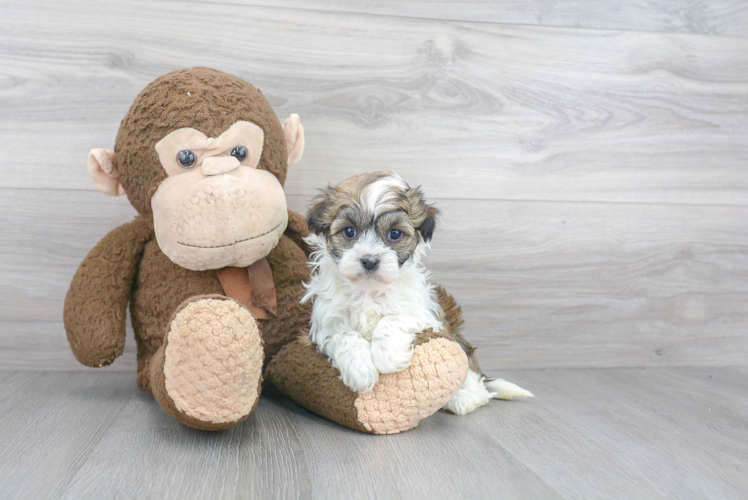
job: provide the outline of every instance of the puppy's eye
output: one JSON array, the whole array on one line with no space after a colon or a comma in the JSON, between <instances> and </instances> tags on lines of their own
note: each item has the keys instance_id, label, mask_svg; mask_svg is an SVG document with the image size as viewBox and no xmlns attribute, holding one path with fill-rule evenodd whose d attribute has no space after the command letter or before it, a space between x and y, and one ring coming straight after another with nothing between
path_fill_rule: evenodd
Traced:
<instances>
[{"instance_id":1,"label":"puppy's eye","mask_svg":"<svg viewBox=\"0 0 748 500\"><path fill-rule=\"evenodd\" d=\"M182 168L189 169L193 168L195 166L197 158L195 154L191 151L187 150L184 150L179 152L177 156L177 160L179 164Z\"/></svg>"},{"instance_id":2,"label":"puppy's eye","mask_svg":"<svg viewBox=\"0 0 748 500\"><path fill-rule=\"evenodd\" d=\"M236 146L232 151L230 155L233 156L239 160L240 162L245 160L247 156L247 151L246 147L242 146Z\"/></svg>"},{"instance_id":3,"label":"puppy's eye","mask_svg":"<svg viewBox=\"0 0 748 500\"><path fill-rule=\"evenodd\" d=\"M351 239L355 237L357 233L355 228L353 226L349 226L345 228L344 228L343 232L344 236L348 239Z\"/></svg>"},{"instance_id":4,"label":"puppy's eye","mask_svg":"<svg viewBox=\"0 0 748 500\"><path fill-rule=\"evenodd\" d=\"M401 239L403 235L402 231L398 229L391 229L388 233L388 239L392 241L397 241Z\"/></svg>"}]
</instances>

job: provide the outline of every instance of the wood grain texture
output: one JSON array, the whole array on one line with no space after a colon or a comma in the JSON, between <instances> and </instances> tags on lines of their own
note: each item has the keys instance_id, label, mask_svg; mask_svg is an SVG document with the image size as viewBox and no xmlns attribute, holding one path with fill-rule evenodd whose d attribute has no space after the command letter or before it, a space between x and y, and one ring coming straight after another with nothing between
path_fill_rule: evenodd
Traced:
<instances>
[{"instance_id":1,"label":"wood grain texture","mask_svg":"<svg viewBox=\"0 0 748 500\"><path fill-rule=\"evenodd\" d=\"M138 392L132 379L124 374L1 372L0 393L0 493L3 498L321 498L412 498L416 499L509 498L741 498L748 494L748 437L745 389L748 385L748 368L735 367L595 370L526 370L509 372L506 377L535 391L537 398L524 402L494 402L463 418L440 411L409 432L393 436L371 436L346 429L306 412L281 395L265 394L250 419L229 431L211 433L192 430L173 421L149 396Z\"/></svg>"},{"instance_id":2,"label":"wood grain texture","mask_svg":"<svg viewBox=\"0 0 748 500\"><path fill-rule=\"evenodd\" d=\"M300 112L307 132L306 156L287 185L290 194L310 195L321 183L339 181L355 173L391 167L415 183L429 184L431 196L442 198L647 202L748 205L748 144L748 40L728 37L592 30L415 19L370 15L181 1L159 2L52 1L8 2L1 4L5 23L0 35L0 109L1 187L94 189L84 167L89 148L112 146L118 124L137 93L156 76L181 66L208 65L242 76L260 87L281 116Z\"/></svg>"},{"instance_id":3,"label":"wood grain texture","mask_svg":"<svg viewBox=\"0 0 748 500\"><path fill-rule=\"evenodd\" d=\"M82 492L101 498L124 492L130 497L147 498L215 497L242 498L489 498L492 492L505 491L505 496L517 498L557 498L556 493L500 448L475 444L473 451L465 449L458 441L444 445L442 430L426 421L416 431L387 439L381 439L344 428L306 412L282 396L263 397L248 422L222 433L205 433L184 428L163 412L149 396L135 397L112 426L109 434L92 450L91 459L71 482L59 491L59 498L78 498ZM126 441L132 455L151 465L146 471L142 466L122 467L122 457L111 453ZM472 469L452 484L436 480L454 474L455 465L466 461ZM143 473L160 480L153 483L142 481ZM527 484L515 480L519 477L528 477ZM200 478L198 486L192 478Z\"/></svg>"},{"instance_id":4,"label":"wood grain texture","mask_svg":"<svg viewBox=\"0 0 748 500\"><path fill-rule=\"evenodd\" d=\"M281 116L300 111L308 134L305 160L291 170L287 187L291 207L302 212L317 188L363 171L392 168L423 190L444 211L429 263L435 280L445 285L465 308L469 337L478 347L484 369L498 375L503 368L722 365L745 363L748 283L748 40L719 36L501 24L462 20L445 3L433 3L431 19L412 18L420 2L353 4L358 13L337 12L335 2L315 2L307 9L173 0L169 2L35 1L22 3L0 0L4 23L0 31L0 283L0 366L16 369L81 369L70 353L60 319L65 291L81 259L103 235L135 214L125 199L109 199L95 192L84 165L90 147L111 147L119 123L135 95L154 77L177 67L204 64L232 72L259 85ZM673 23L673 31L734 35L724 26L741 26L744 8L731 1L701 4L694 0L680 5L634 3L607 11L608 18L631 19L635 10L649 27L654 18ZM594 17L590 3L543 4L527 5L552 15L566 9ZM131 330L126 354L108 370L133 370L134 350ZM493 6L475 1L463 9L476 15Z\"/></svg>"},{"instance_id":5,"label":"wood grain texture","mask_svg":"<svg viewBox=\"0 0 748 500\"><path fill-rule=\"evenodd\" d=\"M114 371L135 373L137 368L136 345L133 331L128 316L126 342L124 352L112 365L99 368L89 368L79 363L75 358L67 340L64 325L62 320L42 322L12 322L0 321L0 365L1 369L39 370L54 371L58 370L102 372Z\"/></svg>"},{"instance_id":6,"label":"wood grain texture","mask_svg":"<svg viewBox=\"0 0 748 500\"><path fill-rule=\"evenodd\" d=\"M724 371L712 369L552 371L511 373L513 380L525 387L536 388L537 404L530 412L523 412L522 427L507 425L506 416L485 412L468 424L494 428L503 446L567 498L580 496L580 484L586 485L581 496L603 498L740 498L746 495L747 449L748 430L744 424L748 411L745 393L694 380L706 379L712 375L744 384L748 373L742 368Z\"/></svg>"},{"instance_id":7,"label":"wood grain texture","mask_svg":"<svg viewBox=\"0 0 748 500\"><path fill-rule=\"evenodd\" d=\"M81 466L89 460L90 453L137 390L134 374L42 373L27 371L2 381L0 394L0 498L52 498L56 496L53 492L76 475Z\"/></svg>"},{"instance_id":8,"label":"wood grain texture","mask_svg":"<svg viewBox=\"0 0 748 500\"><path fill-rule=\"evenodd\" d=\"M602 2L593 0L464 0L457 2L450 0L382 0L374 2L367 0L276 0L272 2L265 0L196 0L198 1L284 8L298 8L337 12L347 12L416 18L565 27L686 33L745 37L748 32L748 5L739 0L669 0L653 2L644 0L618 0Z\"/></svg>"},{"instance_id":9,"label":"wood grain texture","mask_svg":"<svg viewBox=\"0 0 748 500\"><path fill-rule=\"evenodd\" d=\"M464 307L468 335L481 350L478 355L483 367L610 366L705 365L744 364L748 350L746 332L748 293L748 214L742 208L682 206L470 201L444 201L444 231L434 239L431 264L434 281L442 281Z\"/></svg>"},{"instance_id":10,"label":"wood grain texture","mask_svg":"<svg viewBox=\"0 0 748 500\"><path fill-rule=\"evenodd\" d=\"M748 339L745 335L748 297L748 207L714 206L442 200L433 200L443 213L426 262L434 280L453 294L464 309L468 339L479 348L478 356L484 370L497 375L504 368L720 365L742 364L748 357ZM87 191L76 192L76 198L61 190L4 190L0 202L0 211L16 210L17 218L0 220L0 234L14 235L14 240L0 245L0 346L0 362L9 369L82 369L70 352L61 322L63 299L73 275L84 255L111 229L131 219L135 211L122 200ZM134 348L131 330L125 353L110 369L131 371L134 366ZM308 204L306 197L290 196L289 207L302 212Z\"/></svg>"}]
</instances>

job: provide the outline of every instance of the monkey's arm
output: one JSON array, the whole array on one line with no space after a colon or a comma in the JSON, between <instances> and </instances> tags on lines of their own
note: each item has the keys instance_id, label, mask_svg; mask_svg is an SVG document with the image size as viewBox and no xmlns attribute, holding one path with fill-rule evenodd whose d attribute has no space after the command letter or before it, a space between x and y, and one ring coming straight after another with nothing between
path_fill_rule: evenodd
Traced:
<instances>
[{"instance_id":1,"label":"monkey's arm","mask_svg":"<svg viewBox=\"0 0 748 500\"><path fill-rule=\"evenodd\" d=\"M300 247L308 257L311 252L311 250L307 244L303 239L310 234L307 223L306 218L302 215L300 213L289 210L288 213L288 223L285 234L288 237Z\"/></svg>"},{"instance_id":2,"label":"monkey's arm","mask_svg":"<svg viewBox=\"0 0 748 500\"><path fill-rule=\"evenodd\" d=\"M145 244L153 238L153 231L139 215L134 220L111 231L89 252L78 268L66 296L63 315L67 336L74 355L84 365L98 367L111 364L124 350L126 310L132 287Z\"/></svg>"}]
</instances>

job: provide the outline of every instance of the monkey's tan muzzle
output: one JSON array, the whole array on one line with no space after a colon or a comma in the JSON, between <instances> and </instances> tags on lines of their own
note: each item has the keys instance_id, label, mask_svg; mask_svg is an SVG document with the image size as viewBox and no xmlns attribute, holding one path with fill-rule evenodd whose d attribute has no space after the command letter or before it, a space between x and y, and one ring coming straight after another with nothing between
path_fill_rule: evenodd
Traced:
<instances>
[{"instance_id":1,"label":"monkey's tan muzzle","mask_svg":"<svg viewBox=\"0 0 748 500\"><path fill-rule=\"evenodd\" d=\"M285 194L281 185L275 176L266 171L239 165L233 157L205 158L201 168L165 179L152 198L156 239L161 250L174 262L184 268L198 271L232 266L245 267L266 256L278 242L287 225L288 216Z\"/></svg>"}]
</instances>

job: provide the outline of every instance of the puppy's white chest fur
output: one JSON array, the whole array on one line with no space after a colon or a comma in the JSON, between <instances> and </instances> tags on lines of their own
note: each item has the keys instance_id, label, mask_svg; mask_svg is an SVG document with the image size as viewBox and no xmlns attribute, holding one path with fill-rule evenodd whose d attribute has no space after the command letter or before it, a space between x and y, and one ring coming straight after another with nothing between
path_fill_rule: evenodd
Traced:
<instances>
[{"instance_id":1,"label":"puppy's white chest fur","mask_svg":"<svg viewBox=\"0 0 748 500\"><path fill-rule=\"evenodd\" d=\"M335 367L340 369L344 383L353 390L363 392L370 390L377 382L380 373L390 373L404 370L410 365L416 333L432 328L435 332L442 330L441 309L435 299L433 286L428 283L428 274L417 260L402 270L398 279L383 290L362 290L339 273L337 265L328 253L323 239L311 236L306 241L317 249L311 258L314 271L311 281L307 285L307 293L303 300L314 299L310 335L320 351L328 356Z\"/></svg>"},{"instance_id":2,"label":"puppy's white chest fur","mask_svg":"<svg viewBox=\"0 0 748 500\"><path fill-rule=\"evenodd\" d=\"M345 308L341 313L344 317L343 326L358 332L370 342L384 333L383 328L399 327L391 333L393 335L400 333L411 335L428 328L439 329L443 326L436 318L433 301L429 294L430 290L404 289L394 288L385 292L363 292L355 289L341 305ZM319 312L335 309L337 300L316 296L314 309ZM324 332L316 329L312 334L315 342L324 337ZM324 319L313 315L313 324L324 325ZM345 283L339 283L340 289L350 289ZM325 326L329 331L331 325ZM420 283L415 284L420 287Z\"/></svg>"},{"instance_id":3,"label":"puppy's white chest fur","mask_svg":"<svg viewBox=\"0 0 748 500\"><path fill-rule=\"evenodd\" d=\"M365 313L365 325L361 328L361 333L363 337L371 342L372 338L372 334L374 329L379 322L382 317L382 315L378 313L373 310L370 310Z\"/></svg>"}]
</instances>

